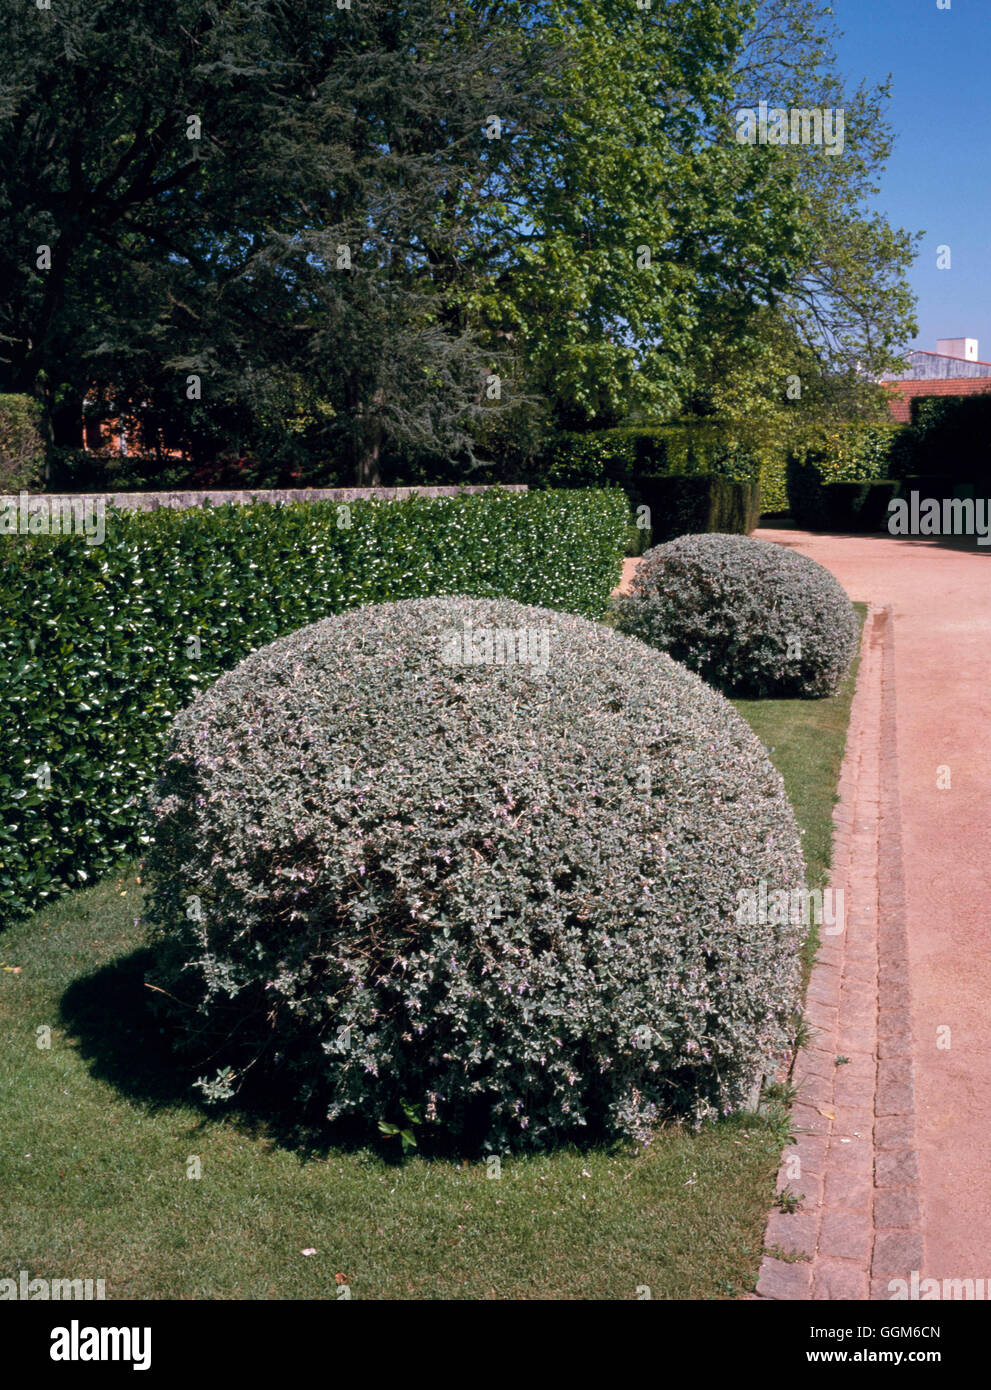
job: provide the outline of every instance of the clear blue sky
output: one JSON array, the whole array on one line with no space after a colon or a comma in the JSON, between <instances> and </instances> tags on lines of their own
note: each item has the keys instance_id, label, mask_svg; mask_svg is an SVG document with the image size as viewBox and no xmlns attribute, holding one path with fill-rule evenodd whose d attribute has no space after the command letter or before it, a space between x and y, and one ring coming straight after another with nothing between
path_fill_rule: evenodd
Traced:
<instances>
[{"instance_id":1,"label":"clear blue sky","mask_svg":"<svg viewBox=\"0 0 991 1390\"><path fill-rule=\"evenodd\" d=\"M977 337L981 360L991 359L991 0L952 0L951 10L937 10L936 0L832 0L833 15L843 34L838 46L839 67L853 89L862 77L876 82L892 74L893 88L888 114L895 133L895 145L876 202L893 226L926 233L909 279L917 298L918 339L904 346L934 350L937 337ZM945 271L936 269L936 248L943 243L951 247L952 267Z\"/></svg>"}]
</instances>

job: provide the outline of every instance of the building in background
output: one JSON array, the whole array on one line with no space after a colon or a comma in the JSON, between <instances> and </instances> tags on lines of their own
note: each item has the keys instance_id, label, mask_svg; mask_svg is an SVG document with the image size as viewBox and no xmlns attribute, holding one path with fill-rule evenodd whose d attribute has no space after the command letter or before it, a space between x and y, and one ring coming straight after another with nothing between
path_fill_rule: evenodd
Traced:
<instances>
[{"instance_id":1,"label":"building in background","mask_svg":"<svg viewBox=\"0 0 991 1390\"><path fill-rule=\"evenodd\" d=\"M991 363L981 361L978 356L978 340L973 338L945 338L937 340L936 352L915 350L906 354L908 366L900 373L890 373L880 379L889 388L891 395L890 408L893 419L901 423L911 423L913 400L920 397L960 397L991 392Z\"/></svg>"},{"instance_id":2,"label":"building in background","mask_svg":"<svg viewBox=\"0 0 991 1390\"><path fill-rule=\"evenodd\" d=\"M92 390L84 401L83 408L82 439L84 451L126 457L137 455L162 459L180 460L186 457L182 442L174 428L156 421L147 402L143 404L141 413L121 413L108 393Z\"/></svg>"}]
</instances>

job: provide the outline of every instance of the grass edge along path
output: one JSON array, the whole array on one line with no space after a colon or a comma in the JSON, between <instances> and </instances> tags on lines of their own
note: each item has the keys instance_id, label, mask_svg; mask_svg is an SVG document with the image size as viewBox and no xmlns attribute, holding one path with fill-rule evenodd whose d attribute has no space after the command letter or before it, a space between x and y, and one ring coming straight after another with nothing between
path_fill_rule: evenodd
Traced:
<instances>
[{"instance_id":1,"label":"grass edge along path","mask_svg":"<svg viewBox=\"0 0 991 1390\"><path fill-rule=\"evenodd\" d=\"M0 1278L103 1278L108 1298L265 1299L713 1299L738 1297L754 1288L761 1259L763 1232L789 1122L779 1106L760 1116L738 1115L697 1131L665 1126L647 1150L599 1149L502 1160L497 1178L490 1164L410 1159L400 1165L369 1149L312 1156L280 1146L263 1124L234 1116L216 1119L183 1096L143 1022L141 886L130 869L48 907L0 935L0 1079L5 1117L0 1140ZM801 827L812 887L826 882L835 795L856 671L833 700L734 702L765 743L786 782Z\"/></svg>"}]
</instances>

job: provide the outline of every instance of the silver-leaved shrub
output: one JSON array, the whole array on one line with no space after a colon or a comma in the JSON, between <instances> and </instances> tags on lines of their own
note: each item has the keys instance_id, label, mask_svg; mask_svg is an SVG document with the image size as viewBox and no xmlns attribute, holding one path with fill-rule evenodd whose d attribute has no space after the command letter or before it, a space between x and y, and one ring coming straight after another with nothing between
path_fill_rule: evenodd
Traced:
<instances>
[{"instance_id":1,"label":"silver-leaved shrub","mask_svg":"<svg viewBox=\"0 0 991 1390\"><path fill-rule=\"evenodd\" d=\"M156 984L175 1000L175 1020L196 1055L212 1058L201 1088L213 1099L232 1094L248 1067L270 1075L297 1113L391 1123L409 1106L459 1140L520 1149L585 1136L646 1138L659 1117L684 1114L697 1120L740 1107L781 1042L799 998L801 927L752 921L738 911L740 891L805 882L799 835L783 785L759 741L726 699L662 653L594 621L503 600L436 598L368 606L310 625L251 654L175 719L152 809L150 916L159 942Z\"/></svg>"},{"instance_id":2,"label":"silver-leaved shrub","mask_svg":"<svg viewBox=\"0 0 991 1390\"><path fill-rule=\"evenodd\" d=\"M856 647L858 624L853 604L835 577L822 565L781 545L745 536L712 533L683 536L647 551L641 559L629 594L616 601L618 627L683 662L716 688L739 696L815 698L835 693L849 669Z\"/></svg>"}]
</instances>

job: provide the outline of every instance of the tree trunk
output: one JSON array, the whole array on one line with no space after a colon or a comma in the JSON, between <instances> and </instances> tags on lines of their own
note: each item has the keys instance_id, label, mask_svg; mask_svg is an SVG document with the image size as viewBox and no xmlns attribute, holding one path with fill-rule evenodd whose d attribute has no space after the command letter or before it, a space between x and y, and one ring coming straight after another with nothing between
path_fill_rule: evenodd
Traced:
<instances>
[{"instance_id":1,"label":"tree trunk","mask_svg":"<svg viewBox=\"0 0 991 1390\"><path fill-rule=\"evenodd\" d=\"M363 434L357 469L357 487L376 487L381 484L380 461L382 438L381 426L376 422L370 422Z\"/></svg>"},{"instance_id":2,"label":"tree trunk","mask_svg":"<svg viewBox=\"0 0 991 1390\"><path fill-rule=\"evenodd\" d=\"M56 447L81 449L83 445L83 414L81 404L78 400L74 399L68 403L59 406L52 413L52 423L53 441Z\"/></svg>"}]
</instances>

